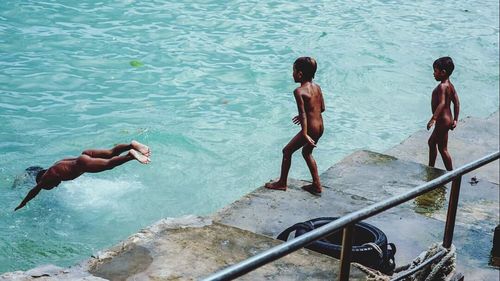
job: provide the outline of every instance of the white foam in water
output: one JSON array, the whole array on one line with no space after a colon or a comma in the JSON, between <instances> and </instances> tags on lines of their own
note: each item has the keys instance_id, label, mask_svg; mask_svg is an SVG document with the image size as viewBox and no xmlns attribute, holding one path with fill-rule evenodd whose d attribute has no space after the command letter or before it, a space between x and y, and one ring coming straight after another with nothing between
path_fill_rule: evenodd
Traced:
<instances>
[{"instance_id":1,"label":"white foam in water","mask_svg":"<svg viewBox=\"0 0 500 281\"><path fill-rule=\"evenodd\" d=\"M118 210L125 206L120 205L127 205L130 203L122 197L133 198L133 196L127 196L131 193L135 193L139 190L145 187L139 182L129 178L103 179L92 176L83 176L72 181L61 184L60 196L65 200L67 205L76 209L89 209L87 208L97 209L104 208L110 210Z\"/></svg>"}]
</instances>

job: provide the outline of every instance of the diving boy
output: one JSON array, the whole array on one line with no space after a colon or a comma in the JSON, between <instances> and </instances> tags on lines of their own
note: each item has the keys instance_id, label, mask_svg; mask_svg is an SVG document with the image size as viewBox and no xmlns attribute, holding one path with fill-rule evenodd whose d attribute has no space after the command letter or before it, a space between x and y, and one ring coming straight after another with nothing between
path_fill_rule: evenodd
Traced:
<instances>
[{"instance_id":1,"label":"diving boy","mask_svg":"<svg viewBox=\"0 0 500 281\"><path fill-rule=\"evenodd\" d=\"M24 199L15 209L15 211L23 207L41 191L41 189L50 190L59 185L63 181L67 181L72 180L80 176L84 173L96 173L111 169L134 159L143 164L149 164L151 152L147 146L133 140L130 144L117 144L114 148L107 150L85 150L79 157L63 159L57 162L46 170L42 169L36 174L36 186L32 188ZM124 155L119 155L127 151L129 152Z\"/></svg>"},{"instance_id":2,"label":"diving boy","mask_svg":"<svg viewBox=\"0 0 500 281\"><path fill-rule=\"evenodd\" d=\"M324 129L322 115L325 109L325 105L321 89L317 84L312 81L315 75L317 64L313 58L307 57L300 57L293 63L293 74L294 82L300 83L300 87L296 88L293 93L298 107L298 115L292 119L293 123L301 125L301 131L295 135L283 149L283 155L280 178L277 182L270 182L265 184L265 188L286 191L287 187L287 178L291 163L292 154L300 148L302 148L302 154L307 164L311 174L313 183L302 187L305 190L314 195L321 195L322 189L315 160L312 155L312 152L323 133Z\"/></svg>"},{"instance_id":3,"label":"diving boy","mask_svg":"<svg viewBox=\"0 0 500 281\"><path fill-rule=\"evenodd\" d=\"M460 106L457 93L449 78L454 70L454 63L450 57L442 57L434 61L433 65L434 73L434 77L436 81L440 81L439 85L433 90L432 95L431 106L433 115L427 124L427 131L435 124L435 127L428 141L429 149L429 166L434 167L437 155L437 150L439 150L445 166L448 171L453 171L452 160L447 149L448 135L448 131L454 129L457 125ZM452 102L453 104L453 117L450 108Z\"/></svg>"}]
</instances>

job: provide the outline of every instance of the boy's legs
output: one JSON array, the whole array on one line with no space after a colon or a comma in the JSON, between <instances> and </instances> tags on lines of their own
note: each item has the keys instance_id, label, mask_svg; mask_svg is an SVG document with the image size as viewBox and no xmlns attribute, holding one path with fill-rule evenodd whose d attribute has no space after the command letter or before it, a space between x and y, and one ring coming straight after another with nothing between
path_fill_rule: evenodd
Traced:
<instances>
[{"instance_id":1,"label":"boy's legs","mask_svg":"<svg viewBox=\"0 0 500 281\"><path fill-rule=\"evenodd\" d=\"M437 152L436 129L434 129L428 141L429 151L429 159L428 166L433 167L435 166L436 156L437 158Z\"/></svg>"},{"instance_id":2,"label":"boy's legs","mask_svg":"<svg viewBox=\"0 0 500 281\"><path fill-rule=\"evenodd\" d=\"M87 155L93 158L98 158L109 159L131 149L135 149L143 154L148 157L150 156L150 149L146 146L134 140L129 144L119 144L110 149L105 150L101 149L92 149L86 150L81 154Z\"/></svg>"},{"instance_id":3,"label":"boy's legs","mask_svg":"<svg viewBox=\"0 0 500 281\"><path fill-rule=\"evenodd\" d=\"M87 155L93 158L96 158L109 159L115 156L117 156L124 152L129 150L133 148L132 147L131 144L119 144L110 149L89 149L82 152L83 155Z\"/></svg>"},{"instance_id":4,"label":"boy's legs","mask_svg":"<svg viewBox=\"0 0 500 281\"><path fill-rule=\"evenodd\" d=\"M449 171L453 170L451 157L447 149L448 135L449 127L444 127L440 128L440 136L438 139L438 144L437 142L438 149L440 153L444 164L447 171Z\"/></svg>"},{"instance_id":5,"label":"boy's legs","mask_svg":"<svg viewBox=\"0 0 500 281\"><path fill-rule=\"evenodd\" d=\"M313 152L314 147L308 144L304 146L302 150L302 154L306 162L311 174L313 183L311 184L313 185L302 187L306 190L313 193L321 193L322 191L321 185L316 162L312 155L312 150Z\"/></svg>"},{"instance_id":6,"label":"boy's legs","mask_svg":"<svg viewBox=\"0 0 500 281\"><path fill-rule=\"evenodd\" d=\"M436 123L435 127L428 142L429 146L429 166L434 167L437 156L438 148L442 158L445 166L448 171L452 171L452 162L451 157L448 152L447 148L449 125Z\"/></svg>"},{"instance_id":7,"label":"boy's legs","mask_svg":"<svg viewBox=\"0 0 500 281\"><path fill-rule=\"evenodd\" d=\"M100 158L94 158L86 154L84 154L77 158L77 164L82 172L96 173L112 169L117 166L121 165L131 160L135 159L140 162L144 164L149 163L149 158L135 150L131 149L126 155L120 156L115 156L108 159Z\"/></svg>"},{"instance_id":8,"label":"boy's legs","mask_svg":"<svg viewBox=\"0 0 500 281\"><path fill-rule=\"evenodd\" d=\"M265 187L271 189L286 190L287 186L287 180L288 174L291 164L291 160L293 153L303 146L304 146L305 142L304 138L300 132L292 138L292 140L282 149L283 155L281 169L280 179L276 182L266 183Z\"/></svg>"}]
</instances>

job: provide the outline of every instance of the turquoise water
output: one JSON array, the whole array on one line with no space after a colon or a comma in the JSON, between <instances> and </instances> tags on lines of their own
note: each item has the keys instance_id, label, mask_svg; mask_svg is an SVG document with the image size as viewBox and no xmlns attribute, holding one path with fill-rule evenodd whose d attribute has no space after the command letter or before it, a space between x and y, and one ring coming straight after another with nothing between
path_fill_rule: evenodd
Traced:
<instances>
[{"instance_id":1,"label":"turquoise water","mask_svg":"<svg viewBox=\"0 0 500 281\"><path fill-rule=\"evenodd\" d=\"M318 60L316 79L324 91L327 109L324 115L326 130L315 153L320 172L356 149L384 151L425 126L430 114L430 93L436 84L432 75L432 62L440 56L451 55L457 65L452 77L461 99L461 116L485 117L499 108L499 1L421 1L404 5L396 1L316 1L296 3L289 1L177 1L169 3L162 1L34 1L2 0L0 4L0 245L0 272L20 270L47 263L68 266L122 239L161 218L193 214L210 214L279 174L282 147L299 129L290 121L296 112L293 96L292 63L298 56L309 55ZM32 181L19 179L26 167L36 165L48 166L64 157L78 155L83 149L107 147L134 139L150 144L153 151L152 163L147 166L132 162L105 173L84 175L49 192L43 192L24 209L14 213L14 209L32 185ZM308 171L299 153L294 160L289 177L309 179Z\"/></svg>"}]
</instances>

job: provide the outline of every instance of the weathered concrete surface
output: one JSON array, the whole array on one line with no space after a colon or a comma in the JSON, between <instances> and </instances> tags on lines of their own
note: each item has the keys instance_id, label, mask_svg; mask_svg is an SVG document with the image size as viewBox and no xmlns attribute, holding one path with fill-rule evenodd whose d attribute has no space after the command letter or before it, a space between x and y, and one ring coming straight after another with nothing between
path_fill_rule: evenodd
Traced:
<instances>
[{"instance_id":1,"label":"weathered concrete surface","mask_svg":"<svg viewBox=\"0 0 500 281\"><path fill-rule=\"evenodd\" d=\"M221 210L214 216L214 220L226 224L254 232L272 237L276 237L279 233L288 227L298 222L321 216L340 216L348 213L368 205L368 201L361 197L344 194L340 194L333 189L325 188L321 197L316 197L302 190L300 187L311 183L291 179L288 184L289 188L286 192L269 190L261 187Z\"/></svg>"},{"instance_id":2,"label":"weathered concrete surface","mask_svg":"<svg viewBox=\"0 0 500 281\"><path fill-rule=\"evenodd\" d=\"M464 179L461 186L460 199L453 242L457 249L457 266L460 272L464 273L467 280L480 280L489 281L500 280L498 269L492 268L488 264L492 243L493 230L499 222L499 188L497 184L482 180L478 184L472 185ZM397 245L398 249L396 256L396 260L399 265L409 262L433 243L442 241L449 196L449 185L421 196L407 203L372 218L366 221L384 230L390 241ZM328 184L347 184L346 175L354 179L357 175L360 181L371 182L364 191L363 185L350 185L349 191L371 199L377 191L372 184L380 184L381 197L396 195L404 191L401 185L395 181L402 182L405 178L391 179L391 170L399 174L401 168L405 169L404 177L409 178L409 182L417 183L415 179L417 169L412 167L415 163L398 160L390 160L391 157L380 156L375 158L385 158L385 164L377 169L373 167L375 161L362 161L360 152L355 154L328 170L334 181ZM419 175L425 177L425 173L429 173L427 178L430 180L444 171L435 174L435 169L430 170L422 166L427 171ZM342 174L345 179L335 179L335 174ZM353 172L349 165L356 166ZM361 171L372 171L365 174ZM375 198L373 203L380 200ZM328 178L325 171L324 178ZM394 182L397 186L390 186Z\"/></svg>"},{"instance_id":3,"label":"weathered concrete surface","mask_svg":"<svg viewBox=\"0 0 500 281\"><path fill-rule=\"evenodd\" d=\"M41 281L51 281L55 280L68 281L74 280L91 281L105 281L105 279L100 278L96 277L85 271L79 266L72 268L68 268L66 269L51 265L43 265L24 272L22 271L10 272L0 275L0 281L30 281L34 280Z\"/></svg>"},{"instance_id":4,"label":"weathered concrete surface","mask_svg":"<svg viewBox=\"0 0 500 281\"><path fill-rule=\"evenodd\" d=\"M76 271L56 269L57 273L48 274L42 270L37 275L50 275L37 280L152 280L198 280L224 267L236 263L279 244L281 241L226 225L212 222L211 218L206 218L190 216L176 219L165 219L142 231L130 237L116 246L81 264ZM256 270L238 279L241 280L336 280L339 265L337 260L308 250L303 249ZM350 280L365 280L365 274L356 268L352 268ZM17 280L35 280L27 272L23 273L18 272ZM7 281L9 276L4 275L0 277Z\"/></svg>"},{"instance_id":5,"label":"weathered concrete surface","mask_svg":"<svg viewBox=\"0 0 500 281\"><path fill-rule=\"evenodd\" d=\"M416 163L397 159L397 158L375 152L365 151L358 151L343 159L342 161L331 167L321 175L322 184L335 190L342 191L352 195L361 196L373 202L377 202L395 195L399 195L407 191L412 188L425 183L443 174L445 171Z\"/></svg>"},{"instance_id":6,"label":"weathered concrete surface","mask_svg":"<svg viewBox=\"0 0 500 281\"><path fill-rule=\"evenodd\" d=\"M427 167L423 165L399 160L393 157L367 151L360 151L352 154L323 173L321 178L324 189L321 197L314 196L302 190L301 186L311 183L295 180L289 180L289 188L286 192L270 190L261 187L218 212L214 217L214 220L254 232L274 237L289 226L298 222L318 217L330 217L341 216L355 211L396 194L401 193L426 182L442 174L441 170ZM398 212L393 209L387 212Z\"/></svg>"},{"instance_id":7,"label":"weathered concrete surface","mask_svg":"<svg viewBox=\"0 0 500 281\"><path fill-rule=\"evenodd\" d=\"M499 225L499 188L500 162L496 161L463 176L462 182L459 209L457 216L457 228L454 239L454 243L457 247L459 268L465 273L466 279L473 280L500 280L500 274L498 270L488 265L488 257L492 244L494 226ZM457 128L449 134L448 148L452 158L454 167L458 167L482 157L499 149L499 112L497 111L485 119L468 117L459 121ZM428 164L428 151L427 140L432 132L422 130L417 132L401 143L385 152L398 158L425 164ZM432 214L433 218L444 220L446 216L445 208ZM436 167L445 168L439 153L436 163ZM444 196L443 192L436 191L434 196L447 199L448 195ZM476 177L480 182L475 185L469 183L472 177Z\"/></svg>"},{"instance_id":8,"label":"weathered concrete surface","mask_svg":"<svg viewBox=\"0 0 500 281\"><path fill-rule=\"evenodd\" d=\"M399 160L394 157L367 151L357 151L333 166L321 175L324 192L320 198L301 190L301 186L310 182L291 180L287 192L268 190L262 187L249 194L218 212L214 217L214 220L254 232L275 237L282 231L295 223L318 217L336 217L355 211L392 196L400 194L410 189L442 175L445 171L412 162ZM498 280L498 270L487 267L489 251L491 246L490 228L494 228L498 220L498 185L483 180L473 187L465 181L462 184L461 200L455 230L454 244L457 248L459 269L464 272L469 280ZM384 230L390 242L394 242L397 246L396 260L399 265L409 262L433 243L442 241L448 201L448 187L444 187L395 208L386 211L366 221Z\"/></svg>"},{"instance_id":9,"label":"weathered concrete surface","mask_svg":"<svg viewBox=\"0 0 500 281\"><path fill-rule=\"evenodd\" d=\"M457 269L466 276L466 280L478 280L491 281L500 280L499 270L488 265L490 252L492 248L493 230L499 221L499 196L498 185L487 182L481 182L473 186L466 182L461 185L460 201L457 216L453 242L457 250ZM384 231L390 241L396 244L397 248L396 260L399 265L409 262L433 243L442 241L443 237L449 194L449 188L443 188L419 197L408 204L395 208L393 212L385 212L366 221L378 227Z\"/></svg>"},{"instance_id":10,"label":"weathered concrete surface","mask_svg":"<svg viewBox=\"0 0 500 281\"><path fill-rule=\"evenodd\" d=\"M485 119L470 117L460 120L457 127L449 133L448 149L452 158L454 167L458 167L498 150L499 148L499 113L498 111ZM427 141L432 131L428 131L424 129L417 132L412 135L400 144L386 151L385 154L391 155L401 159L426 164L428 163L428 148ZM497 161L468 174L463 178L469 180L471 176L475 176L481 180L487 180L499 184L499 177L500 163ZM444 166L439 152L435 166L444 169Z\"/></svg>"},{"instance_id":11,"label":"weathered concrete surface","mask_svg":"<svg viewBox=\"0 0 500 281\"><path fill-rule=\"evenodd\" d=\"M276 240L260 235L218 223L212 224L208 218L197 218L198 222L194 224L185 224L186 220L179 220L184 226L172 225L165 223L156 224L154 231L149 230L138 239L130 238L121 245L111 249L102 256L89 262L90 273L111 280L198 280L221 268L245 259L278 244ZM244 276L240 280L331 280L336 277L332 269L338 267L336 260L313 252L304 250L296 253ZM142 253L132 254L138 251Z\"/></svg>"}]
</instances>

